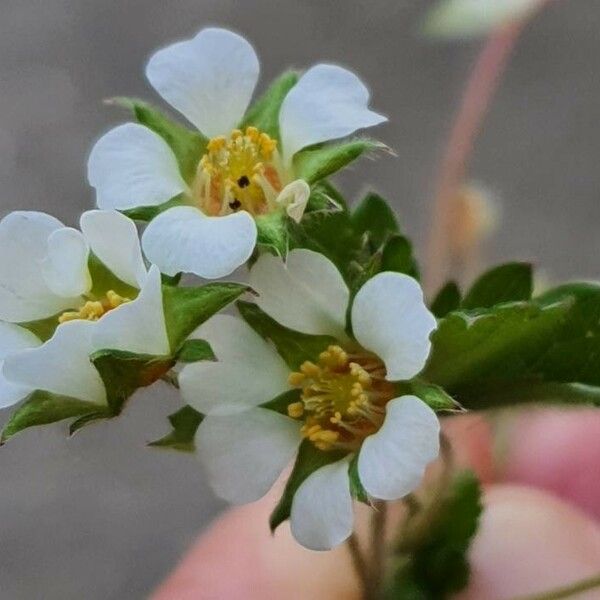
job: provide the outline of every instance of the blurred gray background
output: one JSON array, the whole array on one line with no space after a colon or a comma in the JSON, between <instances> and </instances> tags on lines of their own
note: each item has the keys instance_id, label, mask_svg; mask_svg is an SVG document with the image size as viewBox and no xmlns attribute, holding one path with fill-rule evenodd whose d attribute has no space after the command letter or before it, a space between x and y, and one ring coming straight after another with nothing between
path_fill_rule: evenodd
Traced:
<instances>
[{"instance_id":1,"label":"blurred gray background","mask_svg":"<svg viewBox=\"0 0 600 600\"><path fill-rule=\"evenodd\" d=\"M142 75L146 58L154 49L212 24L236 28L255 44L263 65L262 85L286 66L304 67L322 59L348 65L370 82L374 107L392 120L377 135L397 151L398 157L363 162L342 178L344 190L357 196L368 181L395 203L410 234L422 245L430 202L432 177L453 109L479 43L428 43L414 34L419 17L431 2L423 0L121 0L0 0L0 214L16 209L45 210L74 225L80 211L93 206L93 196L85 181L86 156L95 137L127 116L100 103L112 95L137 95L158 102ZM145 443L167 432L165 416L177 407L176 398L160 385L135 397L121 419L87 429L69 441L60 426L26 432L0 450L0 600L62 599L121 600L145 598L196 536L223 507L211 496L195 458L145 449ZM536 20L520 43L478 145L471 174L500 195L504 222L489 248L489 259L531 259L553 279L577 276L596 277L600 274L600 170L598 166L600 151L600 2L595 0L559 1Z\"/></svg>"}]
</instances>

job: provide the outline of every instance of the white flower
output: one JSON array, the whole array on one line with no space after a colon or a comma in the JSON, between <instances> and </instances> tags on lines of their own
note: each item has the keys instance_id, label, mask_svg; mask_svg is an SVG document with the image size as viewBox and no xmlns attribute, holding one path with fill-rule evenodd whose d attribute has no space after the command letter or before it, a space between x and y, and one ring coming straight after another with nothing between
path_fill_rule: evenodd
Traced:
<instances>
[{"instance_id":1,"label":"white flower","mask_svg":"<svg viewBox=\"0 0 600 600\"><path fill-rule=\"evenodd\" d=\"M418 282L403 274L384 272L372 278L358 291L351 308L352 337L346 333L346 316L351 295L336 267L322 255L306 250L293 250L285 262L268 254L261 257L251 271L250 284L259 294L256 303L280 324L304 333L333 335L338 342L293 374L272 347L239 318L219 314L198 329L196 335L210 342L218 361L198 363L184 367L179 380L185 401L206 415L196 435L199 456L206 466L213 489L221 496L234 504L254 501L266 493L306 438L322 451L346 450L347 456L313 472L298 488L291 508L291 528L296 539L307 547L319 550L331 548L348 537L354 525L348 471L350 461L356 456L359 477L369 496L385 500L401 498L419 486L426 465L437 457L439 450L439 422L433 410L414 395L397 396L393 381L411 379L423 369L430 350L429 337L437 323L425 305ZM295 387L301 390L301 400L287 405L287 415L259 406Z\"/></svg>"},{"instance_id":2,"label":"white flower","mask_svg":"<svg viewBox=\"0 0 600 600\"><path fill-rule=\"evenodd\" d=\"M150 129L138 124L124 124L110 131L99 140L91 152L88 165L88 179L97 192L97 201L100 208L130 209L135 207L160 205L182 193L188 205L174 207L158 215L147 227L142 242L147 257L165 273L191 272L206 278L219 278L227 275L249 258L256 243L257 231L253 216L283 208L296 220L301 219L310 191L306 182L295 179L292 159L297 152L310 145L347 136L359 129L379 124L386 119L368 109L369 91L354 74L338 66L321 64L309 69L287 95L280 110L279 121L282 150L280 155L275 139L251 126L242 132L238 129L252 97L259 75L259 62L251 45L239 35L220 29L204 29L193 39L176 43L159 51L151 57L146 70L147 78L159 94L210 140L191 186L183 179L174 154L166 142Z\"/></svg>"}]
</instances>

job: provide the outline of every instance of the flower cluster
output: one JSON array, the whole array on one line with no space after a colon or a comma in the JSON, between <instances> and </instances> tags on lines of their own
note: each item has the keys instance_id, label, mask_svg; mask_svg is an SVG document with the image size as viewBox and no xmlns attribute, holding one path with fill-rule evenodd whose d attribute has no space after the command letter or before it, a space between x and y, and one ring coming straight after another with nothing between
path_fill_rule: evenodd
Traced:
<instances>
[{"instance_id":1,"label":"flower cluster","mask_svg":"<svg viewBox=\"0 0 600 600\"><path fill-rule=\"evenodd\" d=\"M333 142L386 119L368 108L369 91L355 74L339 66L320 64L301 74L285 73L248 109L260 71L252 45L238 35L221 29L205 29L192 39L162 49L151 57L145 75L158 93L196 128L190 131L141 101L118 100L134 109L137 122L120 125L102 136L89 154L88 180L95 189L98 209L83 213L78 231L40 212L14 212L0 221L0 404L7 407L23 401L5 429L4 438L26 427L73 417L72 431L96 419L114 417L135 390L162 378L176 383L197 427L195 447L216 492L231 502L249 502L265 494L289 463L307 453L318 458L294 491L289 511L294 536L308 548L328 549L346 539L352 531L352 498L399 499L418 487L425 468L439 453L439 423L435 412L422 400L397 384L413 379L424 368L436 324L416 280L397 269L384 270L359 284L321 252L315 251L309 221L345 215L347 210L326 178L365 152L381 146L367 139ZM228 275L249 261L250 269L247 284L218 282L186 287L178 285L183 272L214 280ZM246 291L255 302L239 302L240 317L217 313ZM272 328L269 334L247 316L249 311ZM144 224L140 241L135 219Z\"/></svg>"}]
</instances>

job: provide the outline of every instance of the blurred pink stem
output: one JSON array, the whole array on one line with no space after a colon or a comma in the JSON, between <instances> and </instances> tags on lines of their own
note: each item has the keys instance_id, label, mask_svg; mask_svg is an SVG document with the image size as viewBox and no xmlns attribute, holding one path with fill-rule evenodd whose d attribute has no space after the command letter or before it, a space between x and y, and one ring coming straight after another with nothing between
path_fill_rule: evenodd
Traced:
<instances>
[{"instance_id":1,"label":"blurred pink stem","mask_svg":"<svg viewBox=\"0 0 600 600\"><path fill-rule=\"evenodd\" d=\"M465 179L468 163L476 139L514 47L525 24L524 20L509 24L493 32L487 40L471 72L442 160L439 172L426 255L426 264L425 289L431 294L441 285L446 274L450 252L449 243L456 198Z\"/></svg>"}]
</instances>

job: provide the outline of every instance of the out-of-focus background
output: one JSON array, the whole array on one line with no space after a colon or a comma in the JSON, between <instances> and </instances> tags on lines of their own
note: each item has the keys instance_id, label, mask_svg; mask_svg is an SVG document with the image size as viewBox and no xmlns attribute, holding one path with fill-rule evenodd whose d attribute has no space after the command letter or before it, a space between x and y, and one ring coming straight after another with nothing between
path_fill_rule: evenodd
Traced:
<instances>
[{"instance_id":1,"label":"out-of-focus background","mask_svg":"<svg viewBox=\"0 0 600 600\"><path fill-rule=\"evenodd\" d=\"M423 243L435 169L452 114L479 43L431 43L415 35L420 18L431 2L423 0L169 0L0 0L0 216L13 209L48 210L68 224L76 224L79 212L93 206L93 195L84 178L88 151L96 136L128 116L100 102L113 95L135 95L159 102L142 76L146 58L155 48L192 35L207 24L235 28L255 44L263 65L262 85L287 66L306 67L318 61L339 62L357 71L371 85L374 108L391 118L377 133L399 156L361 162L340 180L349 195L356 197L369 184L393 201L418 246ZM223 506L209 492L195 458L146 449L144 444L168 431L165 416L177 407L176 398L158 383L150 392L137 394L121 419L89 428L70 440L61 426L27 431L0 450L0 600L60 599L115 600L144 598L194 539ZM600 274L600 81L600 3L596 0L558 1L536 19L520 42L477 148L471 174L499 196L504 224L488 248L488 260L531 259L552 279L576 276L594 278Z\"/></svg>"}]
</instances>

